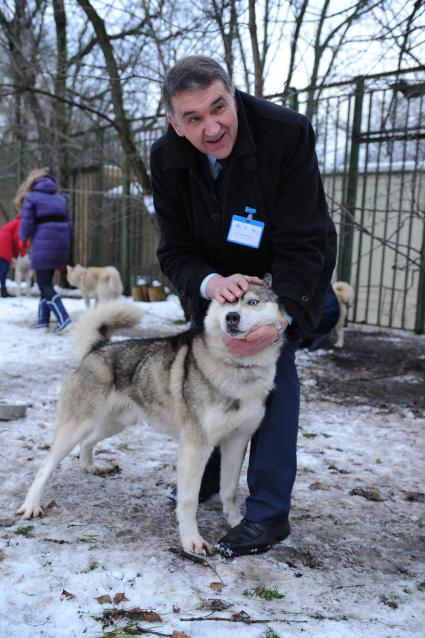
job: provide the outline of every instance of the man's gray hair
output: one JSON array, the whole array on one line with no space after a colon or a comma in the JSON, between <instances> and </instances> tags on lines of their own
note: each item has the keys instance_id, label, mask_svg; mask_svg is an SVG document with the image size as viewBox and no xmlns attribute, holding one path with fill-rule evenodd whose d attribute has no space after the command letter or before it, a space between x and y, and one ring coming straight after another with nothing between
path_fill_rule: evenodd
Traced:
<instances>
[{"instance_id":1,"label":"man's gray hair","mask_svg":"<svg viewBox=\"0 0 425 638\"><path fill-rule=\"evenodd\" d=\"M173 98L177 95L183 92L201 90L209 87L214 81L218 80L222 81L227 91L232 94L234 93L234 85L225 70L213 59L206 56L188 56L177 62L168 72L164 80L162 91L162 98L165 109L168 114L173 115Z\"/></svg>"}]
</instances>

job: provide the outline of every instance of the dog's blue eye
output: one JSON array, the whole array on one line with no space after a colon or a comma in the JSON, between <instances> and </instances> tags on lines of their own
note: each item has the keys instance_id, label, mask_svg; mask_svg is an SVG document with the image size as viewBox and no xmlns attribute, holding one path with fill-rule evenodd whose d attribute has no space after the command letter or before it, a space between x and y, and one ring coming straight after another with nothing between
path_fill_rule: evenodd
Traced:
<instances>
[{"instance_id":1,"label":"dog's blue eye","mask_svg":"<svg viewBox=\"0 0 425 638\"><path fill-rule=\"evenodd\" d=\"M250 301L249 299L248 305L256 305L260 302L259 301L255 299L251 299Z\"/></svg>"}]
</instances>

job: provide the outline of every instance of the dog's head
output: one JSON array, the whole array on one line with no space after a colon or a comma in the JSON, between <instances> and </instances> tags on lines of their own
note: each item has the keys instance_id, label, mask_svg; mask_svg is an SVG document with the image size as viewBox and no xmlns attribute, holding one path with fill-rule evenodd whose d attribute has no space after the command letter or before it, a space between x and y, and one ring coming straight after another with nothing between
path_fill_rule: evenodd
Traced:
<instances>
[{"instance_id":1,"label":"dog's head","mask_svg":"<svg viewBox=\"0 0 425 638\"><path fill-rule=\"evenodd\" d=\"M77 286L78 286L80 276L81 276L85 269L79 264L78 264L74 267L67 265L67 274L66 276L68 281L70 285Z\"/></svg>"},{"instance_id":2,"label":"dog's head","mask_svg":"<svg viewBox=\"0 0 425 638\"><path fill-rule=\"evenodd\" d=\"M247 334L254 329L263 325L277 323L283 321L283 316L278 304L277 298L268 285L263 286L251 284L249 289L240 299L232 303L228 302L223 304L213 301L210 305L205 321L205 327L207 332L217 331L218 328L222 333L227 334L234 338L245 338Z\"/></svg>"}]
</instances>

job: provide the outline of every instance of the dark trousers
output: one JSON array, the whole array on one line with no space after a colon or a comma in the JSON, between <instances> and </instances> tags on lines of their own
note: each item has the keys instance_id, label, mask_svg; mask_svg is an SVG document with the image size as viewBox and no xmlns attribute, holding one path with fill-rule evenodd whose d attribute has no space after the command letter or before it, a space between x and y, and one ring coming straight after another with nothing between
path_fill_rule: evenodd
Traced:
<instances>
[{"instance_id":1,"label":"dark trousers","mask_svg":"<svg viewBox=\"0 0 425 638\"><path fill-rule=\"evenodd\" d=\"M56 292L53 286L53 280L54 272L53 268L48 270L36 270L36 278L37 284L40 290L40 295L41 299L45 299L50 302L56 294Z\"/></svg>"},{"instance_id":2,"label":"dark trousers","mask_svg":"<svg viewBox=\"0 0 425 638\"><path fill-rule=\"evenodd\" d=\"M9 268L9 262L3 258L0 258L0 283L1 289L2 291L6 291L6 279Z\"/></svg>"},{"instance_id":3,"label":"dark trousers","mask_svg":"<svg viewBox=\"0 0 425 638\"><path fill-rule=\"evenodd\" d=\"M259 428L251 440L248 474L248 485L250 494L246 501L246 518L251 521L266 523L280 522L288 516L291 504L291 494L296 474L297 464L296 453L300 396L300 389L295 360L295 355L298 344L298 339L288 338L283 348L277 364L277 371L275 379L275 389L268 397L265 416Z\"/></svg>"}]
</instances>

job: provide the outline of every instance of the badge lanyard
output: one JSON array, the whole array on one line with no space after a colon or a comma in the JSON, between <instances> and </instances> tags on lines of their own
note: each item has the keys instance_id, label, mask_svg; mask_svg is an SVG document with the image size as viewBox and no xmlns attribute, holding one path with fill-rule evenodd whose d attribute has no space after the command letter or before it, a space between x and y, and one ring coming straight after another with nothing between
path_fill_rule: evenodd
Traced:
<instances>
[{"instance_id":1,"label":"badge lanyard","mask_svg":"<svg viewBox=\"0 0 425 638\"><path fill-rule=\"evenodd\" d=\"M245 209L246 217L234 214L232 217L230 228L227 237L227 241L258 249L260 245L262 234L266 223L255 220L254 217L257 211L253 207L246 206Z\"/></svg>"}]
</instances>

